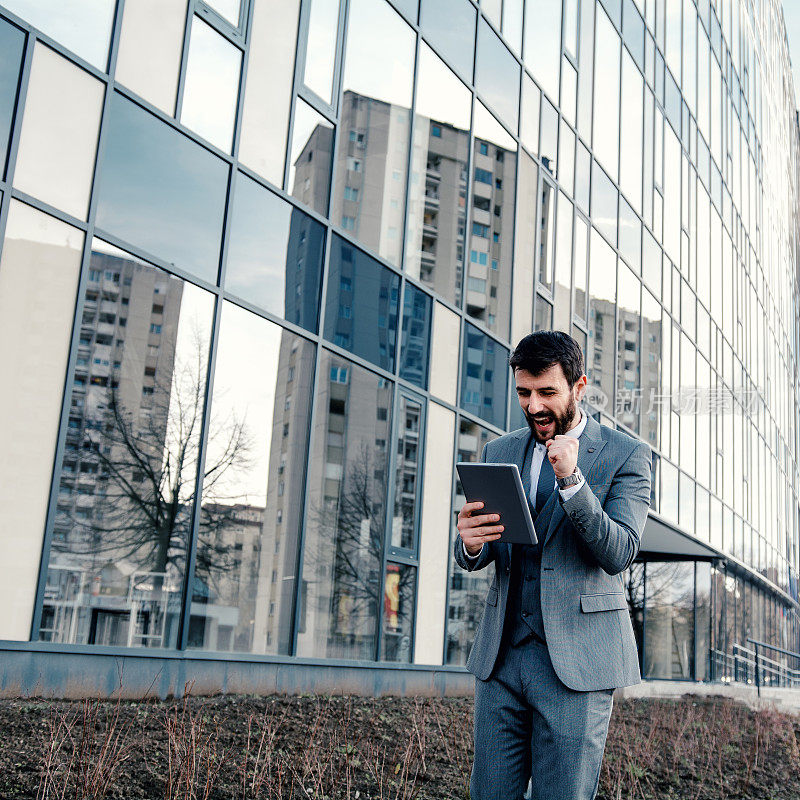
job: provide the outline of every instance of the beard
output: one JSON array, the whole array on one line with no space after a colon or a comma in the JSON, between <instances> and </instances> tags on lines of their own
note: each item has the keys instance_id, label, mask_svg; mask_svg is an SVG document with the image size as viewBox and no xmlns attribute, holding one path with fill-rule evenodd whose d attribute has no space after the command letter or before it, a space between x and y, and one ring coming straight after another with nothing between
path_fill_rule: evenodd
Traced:
<instances>
[{"instance_id":1,"label":"beard","mask_svg":"<svg viewBox=\"0 0 800 800\"><path fill-rule=\"evenodd\" d=\"M564 435L573 426L577 411L577 405L574 395L570 392L570 398L567 407L564 412L560 414L553 412L548 415L530 415L527 411L523 411L524 415L533 435L535 441L543 444L548 440L558 435ZM554 419L554 432L546 437L542 437L535 428L534 420L543 421L547 418L548 422Z\"/></svg>"}]
</instances>

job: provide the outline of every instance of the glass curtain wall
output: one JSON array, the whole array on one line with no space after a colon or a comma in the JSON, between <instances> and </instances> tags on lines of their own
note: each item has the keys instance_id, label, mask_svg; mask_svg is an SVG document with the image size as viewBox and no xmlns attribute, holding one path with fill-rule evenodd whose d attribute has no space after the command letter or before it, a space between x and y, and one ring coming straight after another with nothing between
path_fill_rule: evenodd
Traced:
<instances>
[{"instance_id":1,"label":"glass curtain wall","mask_svg":"<svg viewBox=\"0 0 800 800\"><path fill-rule=\"evenodd\" d=\"M12 456L0 470L4 607L13 609L0 637L46 642L412 662L417 640L449 664L464 664L479 619L485 575L464 575L435 544L442 532L453 538L461 488L435 457L476 460L485 442L523 423L513 404L507 361L516 339L534 327L569 330L584 346L589 387L584 405L598 420L649 442L654 452L652 512L719 554L714 564L663 560L636 565L629 576L630 600L646 676L675 678L731 676L733 648L756 634L796 650L800 520L797 236L798 150L790 65L779 3L579 0L402 0L196 0L162 4L156 19L147 3L78 2L69 23L26 0L0 0L0 316L5 418L19 422L1 441ZM427 452L427 420L453 419L448 441ZM445 602L443 629L417 611Z\"/></svg>"}]
</instances>

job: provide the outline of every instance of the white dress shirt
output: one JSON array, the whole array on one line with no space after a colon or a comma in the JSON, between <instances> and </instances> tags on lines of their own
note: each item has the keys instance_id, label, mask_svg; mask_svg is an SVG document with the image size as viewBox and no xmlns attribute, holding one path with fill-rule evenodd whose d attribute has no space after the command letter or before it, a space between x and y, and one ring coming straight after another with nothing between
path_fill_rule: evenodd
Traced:
<instances>
[{"instance_id":1,"label":"white dress shirt","mask_svg":"<svg viewBox=\"0 0 800 800\"><path fill-rule=\"evenodd\" d=\"M537 490L540 471L547 453L546 444L536 442L531 461L530 480L531 491L535 506L535 494ZM586 425L587 418L584 412L579 408L580 421L564 434L577 438L581 435ZM566 501L582 488L585 480L582 475L579 484L558 490L562 500ZM476 559L480 557L483 547L476 555L469 555L462 540L462 547L467 558ZM558 484L554 477L554 490Z\"/></svg>"}]
</instances>

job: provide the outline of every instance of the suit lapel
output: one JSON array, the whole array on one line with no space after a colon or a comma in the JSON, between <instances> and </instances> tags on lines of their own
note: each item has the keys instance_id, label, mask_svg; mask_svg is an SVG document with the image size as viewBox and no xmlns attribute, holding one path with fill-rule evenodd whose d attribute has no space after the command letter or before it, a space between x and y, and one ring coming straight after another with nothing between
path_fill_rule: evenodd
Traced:
<instances>
[{"instance_id":1,"label":"suit lapel","mask_svg":"<svg viewBox=\"0 0 800 800\"><path fill-rule=\"evenodd\" d=\"M589 471L602 450L606 443L602 437L602 430L599 423L593 418L587 415L587 423L579 439L579 448L577 465L586 480ZM552 536L560 524L565 520L566 516L558 496L557 489L548 500L541 513L552 508L552 512L545 537L545 545Z\"/></svg>"}]
</instances>

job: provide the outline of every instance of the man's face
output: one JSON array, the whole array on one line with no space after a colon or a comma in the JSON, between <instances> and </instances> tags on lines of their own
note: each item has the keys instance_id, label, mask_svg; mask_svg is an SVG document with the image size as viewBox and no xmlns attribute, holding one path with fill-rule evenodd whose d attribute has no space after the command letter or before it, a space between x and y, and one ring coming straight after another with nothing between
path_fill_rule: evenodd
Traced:
<instances>
[{"instance_id":1,"label":"man's face","mask_svg":"<svg viewBox=\"0 0 800 800\"><path fill-rule=\"evenodd\" d=\"M575 385L570 387L560 364L556 363L537 376L520 367L515 370L516 388L520 405L537 442L544 443L558 435L563 435L574 425L578 413L577 404L585 393L587 382L586 376L582 375Z\"/></svg>"}]
</instances>

